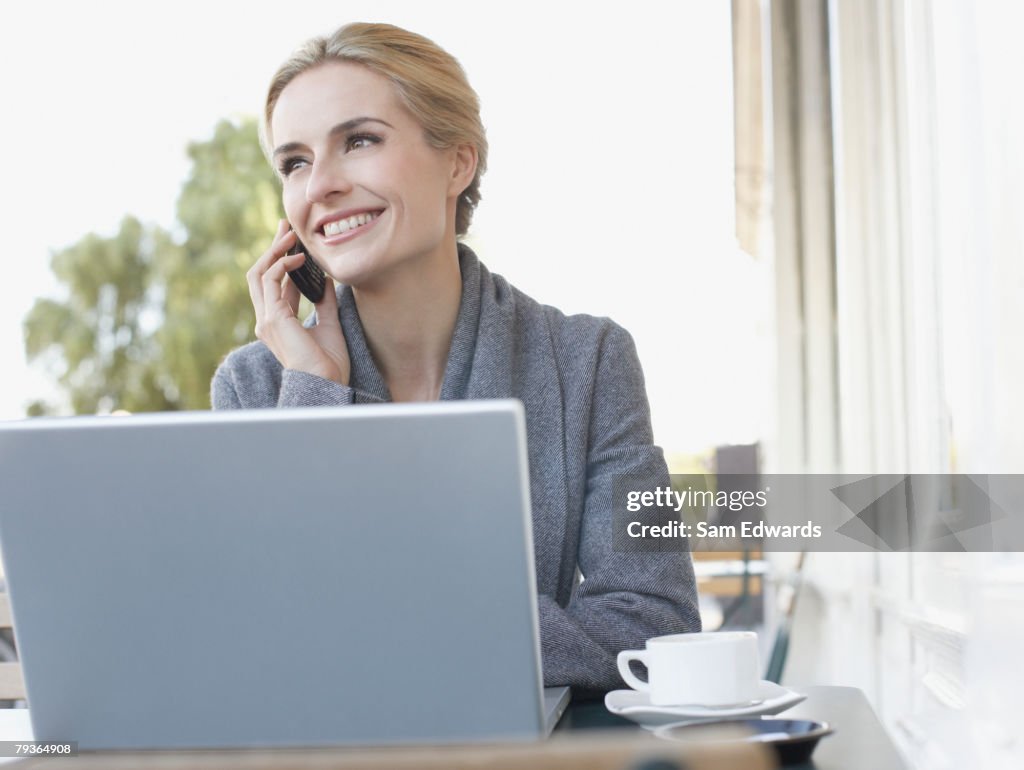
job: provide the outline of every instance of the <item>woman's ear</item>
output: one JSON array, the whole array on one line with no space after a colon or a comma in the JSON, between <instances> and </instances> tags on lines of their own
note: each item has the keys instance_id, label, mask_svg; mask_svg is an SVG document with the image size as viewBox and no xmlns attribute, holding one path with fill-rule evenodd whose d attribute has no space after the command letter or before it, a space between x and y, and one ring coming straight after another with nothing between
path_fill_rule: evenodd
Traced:
<instances>
[{"instance_id":1,"label":"woman's ear","mask_svg":"<svg viewBox=\"0 0 1024 770\"><path fill-rule=\"evenodd\" d=\"M452 178L449 193L455 195L461 195L472 182L476 172L478 156L476 147L471 144L460 144L454 149Z\"/></svg>"}]
</instances>

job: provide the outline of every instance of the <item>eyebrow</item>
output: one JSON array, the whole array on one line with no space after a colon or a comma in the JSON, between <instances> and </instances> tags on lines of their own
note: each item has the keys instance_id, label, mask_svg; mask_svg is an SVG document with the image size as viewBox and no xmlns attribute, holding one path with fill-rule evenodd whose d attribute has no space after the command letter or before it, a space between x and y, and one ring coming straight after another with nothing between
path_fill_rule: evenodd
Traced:
<instances>
[{"instance_id":1,"label":"eyebrow","mask_svg":"<svg viewBox=\"0 0 1024 770\"><path fill-rule=\"evenodd\" d=\"M385 121L376 118L364 116L360 116L338 124L332 127L329 132L329 136L332 138L342 135L355 128L367 122L376 122L392 128L394 127ZM282 145L274 150L273 156L294 151L306 147L301 143L295 142L291 142Z\"/></svg>"}]
</instances>

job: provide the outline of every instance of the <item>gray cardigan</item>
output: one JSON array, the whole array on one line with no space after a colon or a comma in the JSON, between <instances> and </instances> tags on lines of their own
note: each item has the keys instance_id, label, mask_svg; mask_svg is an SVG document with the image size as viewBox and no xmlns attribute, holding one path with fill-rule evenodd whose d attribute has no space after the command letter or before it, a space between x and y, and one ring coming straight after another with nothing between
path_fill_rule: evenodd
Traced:
<instances>
[{"instance_id":1,"label":"gray cardigan","mask_svg":"<svg viewBox=\"0 0 1024 770\"><path fill-rule=\"evenodd\" d=\"M647 481L647 490L670 483L662 451L654 445L642 370L630 335L611 320L584 315L569 316L536 302L487 269L464 243L458 244L463 290L441 392L441 400L514 397L523 401L526 414L539 612L545 685L571 685L578 690L601 691L623 686L615 665L618 650L640 648L650 636L701 630L690 553L623 552L612 549L611 482L621 474ZM303 372L284 369L265 345L255 342L231 352L217 370L211 386L214 409L278 407L388 402L391 397L369 351L350 287L338 287L339 313L353 367L348 387Z\"/></svg>"}]
</instances>

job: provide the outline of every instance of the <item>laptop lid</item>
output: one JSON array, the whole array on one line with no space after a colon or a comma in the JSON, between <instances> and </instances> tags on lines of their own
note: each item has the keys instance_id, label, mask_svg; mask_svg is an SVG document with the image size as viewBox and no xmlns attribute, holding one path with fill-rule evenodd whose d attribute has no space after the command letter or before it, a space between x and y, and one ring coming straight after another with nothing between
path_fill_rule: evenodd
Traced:
<instances>
[{"instance_id":1,"label":"laptop lid","mask_svg":"<svg viewBox=\"0 0 1024 770\"><path fill-rule=\"evenodd\" d=\"M35 736L79 742L81 749L418 743L537 738L545 731L523 409L516 400L48 419L0 424L0 540Z\"/></svg>"}]
</instances>

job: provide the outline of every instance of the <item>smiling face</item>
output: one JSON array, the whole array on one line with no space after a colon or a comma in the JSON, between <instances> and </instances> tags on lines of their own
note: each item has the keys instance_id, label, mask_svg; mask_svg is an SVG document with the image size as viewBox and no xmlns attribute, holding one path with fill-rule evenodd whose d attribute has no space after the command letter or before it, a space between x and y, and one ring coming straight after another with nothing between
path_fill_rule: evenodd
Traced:
<instances>
[{"instance_id":1,"label":"smiling face","mask_svg":"<svg viewBox=\"0 0 1024 770\"><path fill-rule=\"evenodd\" d=\"M269 125L274 163L282 180L285 213L300 239L336 281L359 287L410 261L442 259L455 251L455 209L458 197L472 179L475 161L463 149L438 150L427 144L422 128L402 104L393 84L386 78L358 64L336 61L316 66L295 77L280 94Z\"/></svg>"}]
</instances>

